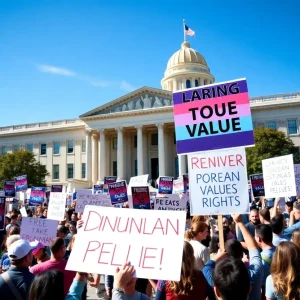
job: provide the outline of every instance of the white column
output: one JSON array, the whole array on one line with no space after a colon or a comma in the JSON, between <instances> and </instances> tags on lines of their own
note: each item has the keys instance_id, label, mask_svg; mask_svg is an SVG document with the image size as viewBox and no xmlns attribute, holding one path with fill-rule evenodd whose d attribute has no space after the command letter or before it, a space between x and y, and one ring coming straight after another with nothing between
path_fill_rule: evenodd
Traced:
<instances>
[{"instance_id":1,"label":"white column","mask_svg":"<svg viewBox=\"0 0 300 300\"><path fill-rule=\"evenodd\" d=\"M165 145L164 128L164 124L159 124L155 125L158 127L158 146L159 172L159 176L163 176L168 175L164 173L166 172L165 165Z\"/></svg>"},{"instance_id":2,"label":"white column","mask_svg":"<svg viewBox=\"0 0 300 300\"><path fill-rule=\"evenodd\" d=\"M91 138L91 132L90 130L86 130L85 132L86 136L86 179L87 181L91 181L92 179L92 155Z\"/></svg>"},{"instance_id":3,"label":"white column","mask_svg":"<svg viewBox=\"0 0 300 300\"><path fill-rule=\"evenodd\" d=\"M119 180L122 179L124 179L124 160L123 149L124 145L123 140L123 128L118 128L117 130L118 134L117 139L117 175Z\"/></svg>"},{"instance_id":4,"label":"white column","mask_svg":"<svg viewBox=\"0 0 300 300\"><path fill-rule=\"evenodd\" d=\"M98 134L97 132L93 132L92 135L92 180L94 184L96 184L98 176Z\"/></svg>"},{"instance_id":5,"label":"white column","mask_svg":"<svg viewBox=\"0 0 300 300\"><path fill-rule=\"evenodd\" d=\"M184 79L181 80L182 89L185 89L186 87L186 83Z\"/></svg>"},{"instance_id":6,"label":"white column","mask_svg":"<svg viewBox=\"0 0 300 300\"><path fill-rule=\"evenodd\" d=\"M204 84L204 79L202 78L200 78L200 86L203 86Z\"/></svg>"},{"instance_id":7,"label":"white column","mask_svg":"<svg viewBox=\"0 0 300 300\"><path fill-rule=\"evenodd\" d=\"M137 171L138 175L144 175L144 165L143 158L144 160L143 153L144 153L143 148L143 130L142 126L138 126L136 127L137 129Z\"/></svg>"},{"instance_id":8,"label":"white column","mask_svg":"<svg viewBox=\"0 0 300 300\"><path fill-rule=\"evenodd\" d=\"M173 79L173 91L177 91L177 83L176 79Z\"/></svg>"},{"instance_id":9,"label":"white column","mask_svg":"<svg viewBox=\"0 0 300 300\"><path fill-rule=\"evenodd\" d=\"M98 173L98 180L100 181L104 181L104 177L106 176L106 163L107 159L106 154L105 148L106 150L106 142L105 131L103 130L99 130L99 136L100 134L99 143L99 159L98 164L99 162Z\"/></svg>"},{"instance_id":10,"label":"white column","mask_svg":"<svg viewBox=\"0 0 300 300\"><path fill-rule=\"evenodd\" d=\"M178 155L178 164L179 172L179 176L181 176L185 174L187 174L186 156L187 155Z\"/></svg>"},{"instance_id":11,"label":"white column","mask_svg":"<svg viewBox=\"0 0 300 300\"><path fill-rule=\"evenodd\" d=\"M191 87L195 87L195 78L192 77L190 80L191 82Z\"/></svg>"}]
</instances>

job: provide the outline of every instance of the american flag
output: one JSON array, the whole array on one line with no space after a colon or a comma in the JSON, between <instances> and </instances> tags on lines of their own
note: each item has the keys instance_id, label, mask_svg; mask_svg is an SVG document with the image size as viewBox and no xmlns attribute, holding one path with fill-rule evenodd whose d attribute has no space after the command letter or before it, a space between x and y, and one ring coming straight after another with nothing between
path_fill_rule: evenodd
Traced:
<instances>
[{"instance_id":1,"label":"american flag","mask_svg":"<svg viewBox=\"0 0 300 300\"><path fill-rule=\"evenodd\" d=\"M185 26L185 33L186 35L194 37L195 36L195 32L190 28L186 25Z\"/></svg>"}]
</instances>

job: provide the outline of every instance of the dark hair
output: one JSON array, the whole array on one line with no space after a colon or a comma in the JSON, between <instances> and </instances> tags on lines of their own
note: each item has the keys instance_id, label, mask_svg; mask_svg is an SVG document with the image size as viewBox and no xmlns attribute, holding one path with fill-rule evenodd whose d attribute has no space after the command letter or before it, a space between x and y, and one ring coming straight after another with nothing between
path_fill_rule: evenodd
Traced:
<instances>
[{"instance_id":1,"label":"dark hair","mask_svg":"<svg viewBox=\"0 0 300 300\"><path fill-rule=\"evenodd\" d=\"M213 278L215 287L218 292L223 300L244 300L248 299L250 288L250 279L246 268L244 264L240 259L232 258L228 258L218 263L214 271Z\"/></svg>"},{"instance_id":2,"label":"dark hair","mask_svg":"<svg viewBox=\"0 0 300 300\"><path fill-rule=\"evenodd\" d=\"M60 225L57 230L57 231L62 232L62 233L67 234L68 230L66 226Z\"/></svg>"},{"instance_id":3,"label":"dark hair","mask_svg":"<svg viewBox=\"0 0 300 300\"><path fill-rule=\"evenodd\" d=\"M294 202L293 207L298 210L300 210L300 203L298 202Z\"/></svg>"},{"instance_id":4,"label":"dark hair","mask_svg":"<svg viewBox=\"0 0 300 300\"><path fill-rule=\"evenodd\" d=\"M55 254L55 253L59 252L64 245L64 240L61 238L57 238L59 237L55 238L51 241L50 247L51 253Z\"/></svg>"},{"instance_id":5,"label":"dark hair","mask_svg":"<svg viewBox=\"0 0 300 300\"><path fill-rule=\"evenodd\" d=\"M272 231L272 230L271 226L264 224L258 224L255 229L256 235L261 238L264 243L268 244L272 243L273 236Z\"/></svg>"},{"instance_id":6,"label":"dark hair","mask_svg":"<svg viewBox=\"0 0 300 300\"><path fill-rule=\"evenodd\" d=\"M219 232L215 232L211 239L209 246L210 250L210 253L217 253L219 248ZM223 230L224 238L224 242L226 242L226 235L228 232L227 233L225 229Z\"/></svg>"},{"instance_id":7,"label":"dark hair","mask_svg":"<svg viewBox=\"0 0 300 300\"><path fill-rule=\"evenodd\" d=\"M32 217L33 215L33 214L31 209L27 209L26 212L28 217Z\"/></svg>"},{"instance_id":8,"label":"dark hair","mask_svg":"<svg viewBox=\"0 0 300 300\"><path fill-rule=\"evenodd\" d=\"M18 215L16 214L12 214L11 217L11 219L17 219L18 217Z\"/></svg>"},{"instance_id":9,"label":"dark hair","mask_svg":"<svg viewBox=\"0 0 300 300\"><path fill-rule=\"evenodd\" d=\"M230 239L231 240L227 240L225 244L225 249L228 254L229 257L240 259L243 257L243 248L240 242L236 240Z\"/></svg>"},{"instance_id":10,"label":"dark hair","mask_svg":"<svg viewBox=\"0 0 300 300\"><path fill-rule=\"evenodd\" d=\"M35 275L35 276L30 288L29 295L29 300L49 300L53 299L58 300L65 300L64 291L64 274L57 270L48 270L46 271Z\"/></svg>"},{"instance_id":11,"label":"dark hair","mask_svg":"<svg viewBox=\"0 0 300 300\"><path fill-rule=\"evenodd\" d=\"M259 213L266 221L270 222L270 213L269 209L265 208L263 210L262 208L259 212Z\"/></svg>"},{"instance_id":12,"label":"dark hair","mask_svg":"<svg viewBox=\"0 0 300 300\"><path fill-rule=\"evenodd\" d=\"M19 235L20 233L20 227L18 226L12 226L8 231L8 233L7 231L8 236L15 235Z\"/></svg>"},{"instance_id":13,"label":"dark hair","mask_svg":"<svg viewBox=\"0 0 300 300\"><path fill-rule=\"evenodd\" d=\"M270 225L272 229L273 233L278 234L280 234L283 230L283 216L281 213L280 215L273 217L270 222Z\"/></svg>"}]
</instances>

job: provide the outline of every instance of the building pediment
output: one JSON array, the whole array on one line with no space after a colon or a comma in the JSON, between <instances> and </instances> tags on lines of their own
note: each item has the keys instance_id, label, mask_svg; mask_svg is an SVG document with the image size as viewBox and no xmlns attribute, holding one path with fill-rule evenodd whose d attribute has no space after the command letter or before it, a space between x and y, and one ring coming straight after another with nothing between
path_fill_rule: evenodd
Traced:
<instances>
[{"instance_id":1,"label":"building pediment","mask_svg":"<svg viewBox=\"0 0 300 300\"><path fill-rule=\"evenodd\" d=\"M105 104L94 109L84 114L80 115L80 118L89 117L97 115L107 114L140 110L157 108L171 106L173 105L172 100L172 93L168 91L154 88L147 87L143 87L123 96Z\"/></svg>"}]
</instances>

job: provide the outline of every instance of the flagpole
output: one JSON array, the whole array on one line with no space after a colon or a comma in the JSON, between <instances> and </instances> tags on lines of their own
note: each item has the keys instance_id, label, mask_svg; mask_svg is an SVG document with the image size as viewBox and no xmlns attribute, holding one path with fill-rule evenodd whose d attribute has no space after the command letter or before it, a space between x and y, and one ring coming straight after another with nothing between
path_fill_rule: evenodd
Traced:
<instances>
[{"instance_id":1,"label":"flagpole","mask_svg":"<svg viewBox=\"0 0 300 300\"><path fill-rule=\"evenodd\" d=\"M183 19L183 28L184 38L184 42L186 42L186 38L185 27L185 19Z\"/></svg>"}]
</instances>

